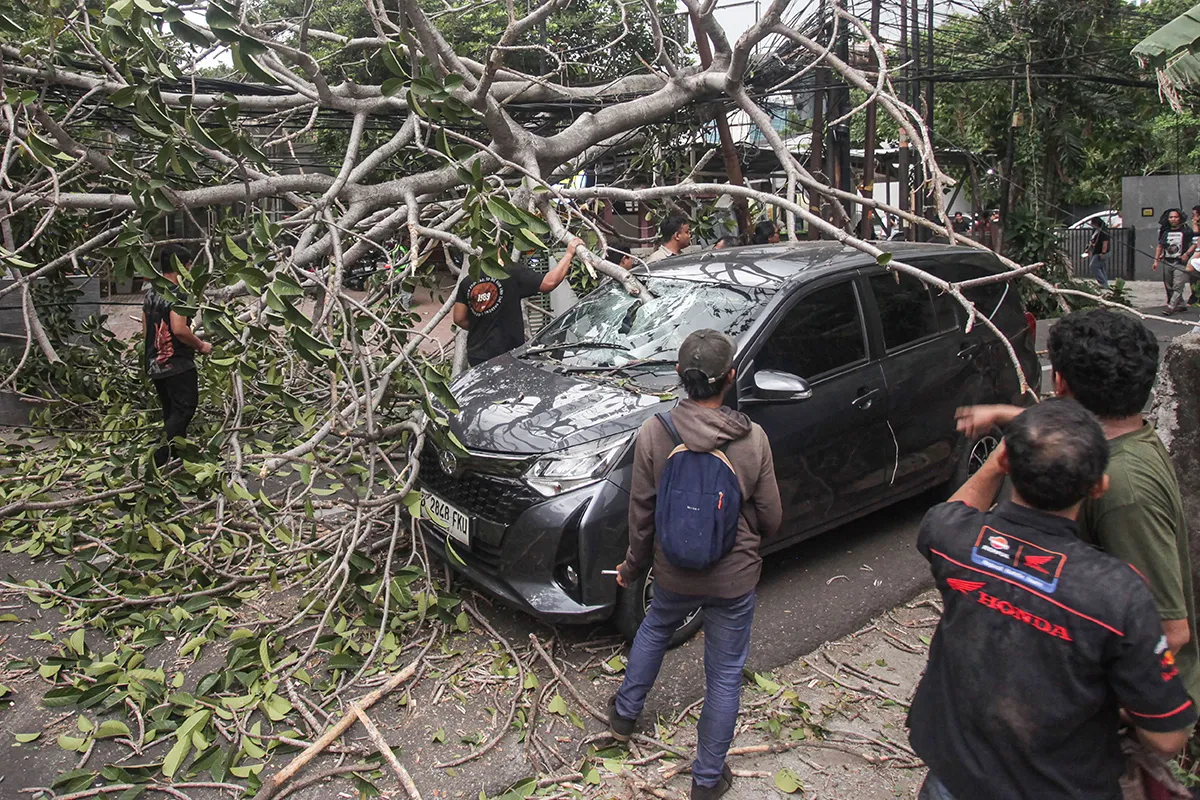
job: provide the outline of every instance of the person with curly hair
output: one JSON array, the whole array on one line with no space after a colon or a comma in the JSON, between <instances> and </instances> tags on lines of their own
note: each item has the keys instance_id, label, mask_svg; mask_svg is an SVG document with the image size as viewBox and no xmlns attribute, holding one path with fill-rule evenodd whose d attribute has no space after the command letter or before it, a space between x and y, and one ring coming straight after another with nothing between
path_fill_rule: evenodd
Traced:
<instances>
[{"instance_id":1,"label":"person with curly hair","mask_svg":"<svg viewBox=\"0 0 1200 800\"><path fill-rule=\"evenodd\" d=\"M1050 330L1049 352L1056 395L1073 398L1099 418L1110 447L1110 489L1103 497L1085 502L1080 518L1081 537L1134 566L1146 579L1154 597L1167 643L1190 696L1200 703L1200 655L1187 528L1178 480L1168 451L1143 415L1156 378L1159 350L1157 339L1138 318L1106 309L1070 313ZM1014 406L976 406L958 409L958 428L970 438L1010 423L1025 410Z\"/></svg>"}]
</instances>

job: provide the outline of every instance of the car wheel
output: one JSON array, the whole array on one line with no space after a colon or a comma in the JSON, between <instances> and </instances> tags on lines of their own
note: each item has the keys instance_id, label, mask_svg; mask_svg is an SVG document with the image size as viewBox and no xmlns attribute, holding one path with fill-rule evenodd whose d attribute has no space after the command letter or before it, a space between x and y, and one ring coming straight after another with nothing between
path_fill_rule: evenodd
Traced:
<instances>
[{"instance_id":1,"label":"car wheel","mask_svg":"<svg viewBox=\"0 0 1200 800\"><path fill-rule=\"evenodd\" d=\"M949 497L983 466L987 459L1000 443L1002 439L1002 433L998 428L993 429L974 439L964 441L957 464L951 478L944 487L944 496Z\"/></svg>"},{"instance_id":2,"label":"car wheel","mask_svg":"<svg viewBox=\"0 0 1200 800\"><path fill-rule=\"evenodd\" d=\"M653 598L655 581L653 567L634 580L629 587L619 589L613 620L616 627L629 641L633 640L643 620ZM685 642L699 631L703 623L703 610L698 610L686 618L670 639L669 647L676 647Z\"/></svg>"}]
</instances>

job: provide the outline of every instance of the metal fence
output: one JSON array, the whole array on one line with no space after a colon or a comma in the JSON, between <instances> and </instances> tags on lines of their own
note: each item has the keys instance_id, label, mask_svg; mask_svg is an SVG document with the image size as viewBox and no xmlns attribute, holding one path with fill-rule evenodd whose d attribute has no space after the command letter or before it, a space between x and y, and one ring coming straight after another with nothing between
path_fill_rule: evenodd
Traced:
<instances>
[{"instance_id":1,"label":"metal fence","mask_svg":"<svg viewBox=\"0 0 1200 800\"><path fill-rule=\"evenodd\" d=\"M1109 253L1107 259L1107 275L1110 280L1122 279L1131 281L1134 276L1135 230L1131 228L1111 228L1107 231L1111 239ZM1090 227L1076 229L1066 228L1057 228L1057 234L1072 273L1077 278L1093 278L1089 265L1090 256L1085 256L1095 230Z\"/></svg>"}]
</instances>

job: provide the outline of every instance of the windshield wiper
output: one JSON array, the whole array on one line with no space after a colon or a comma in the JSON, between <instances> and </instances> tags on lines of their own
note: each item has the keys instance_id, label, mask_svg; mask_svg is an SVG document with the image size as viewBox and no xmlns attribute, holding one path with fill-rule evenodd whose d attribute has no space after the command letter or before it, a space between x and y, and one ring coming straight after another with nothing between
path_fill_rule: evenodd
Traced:
<instances>
[{"instance_id":1,"label":"windshield wiper","mask_svg":"<svg viewBox=\"0 0 1200 800\"><path fill-rule=\"evenodd\" d=\"M559 351L571 349L606 349L626 351L626 347L612 343L600 342L575 342L541 346L532 348L525 351L522 355L529 356L543 353Z\"/></svg>"},{"instance_id":2,"label":"windshield wiper","mask_svg":"<svg viewBox=\"0 0 1200 800\"><path fill-rule=\"evenodd\" d=\"M677 359L644 359L631 361L621 365L601 366L567 366L561 371L568 374L577 373L618 373L643 367L672 366L677 366Z\"/></svg>"}]
</instances>

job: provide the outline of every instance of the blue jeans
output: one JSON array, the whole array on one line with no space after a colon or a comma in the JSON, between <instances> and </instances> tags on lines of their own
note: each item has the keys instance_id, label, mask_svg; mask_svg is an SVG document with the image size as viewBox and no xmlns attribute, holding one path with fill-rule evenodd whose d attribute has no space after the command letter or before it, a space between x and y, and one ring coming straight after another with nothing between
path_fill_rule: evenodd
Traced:
<instances>
[{"instance_id":1,"label":"blue jeans","mask_svg":"<svg viewBox=\"0 0 1200 800\"><path fill-rule=\"evenodd\" d=\"M1104 257L1098 254L1091 256L1089 264L1092 273L1102 288L1109 289L1109 280L1106 273L1106 263Z\"/></svg>"},{"instance_id":2,"label":"blue jeans","mask_svg":"<svg viewBox=\"0 0 1200 800\"><path fill-rule=\"evenodd\" d=\"M927 776L918 796L918 800L956 800L954 796L949 792L941 781L931 771Z\"/></svg>"},{"instance_id":3,"label":"blue jeans","mask_svg":"<svg viewBox=\"0 0 1200 800\"><path fill-rule=\"evenodd\" d=\"M632 645L623 682L616 695L615 706L618 716L634 720L643 709L647 696L657 677L671 636L687 616L698 608L704 608L704 659L706 686L704 705L698 725L697 755L693 765L693 779L699 787L712 787L718 783L734 733L739 709L742 681L742 670L748 657L751 628L756 602L755 592L731 599L706 596L676 594L656 585L652 603Z\"/></svg>"}]
</instances>

